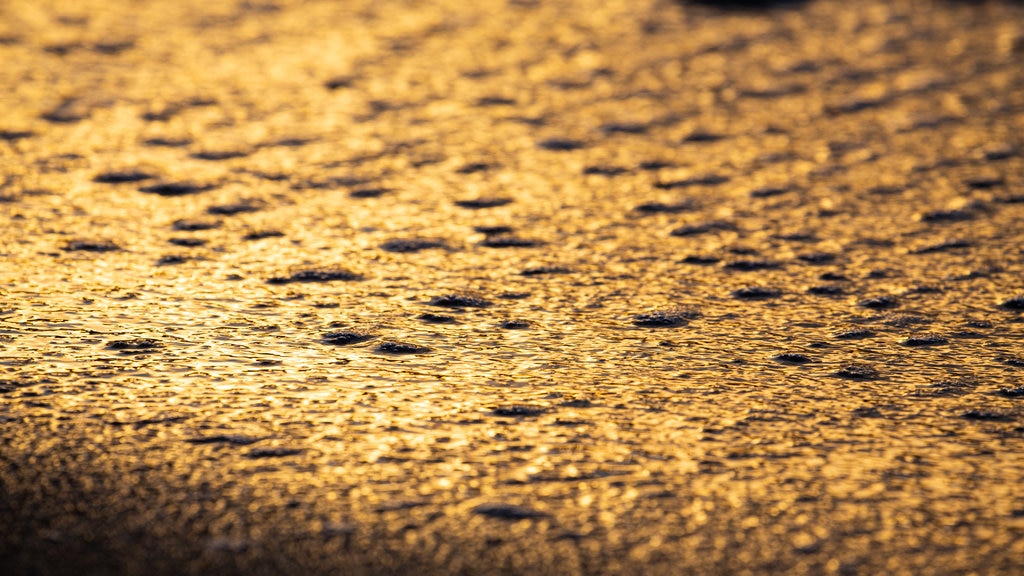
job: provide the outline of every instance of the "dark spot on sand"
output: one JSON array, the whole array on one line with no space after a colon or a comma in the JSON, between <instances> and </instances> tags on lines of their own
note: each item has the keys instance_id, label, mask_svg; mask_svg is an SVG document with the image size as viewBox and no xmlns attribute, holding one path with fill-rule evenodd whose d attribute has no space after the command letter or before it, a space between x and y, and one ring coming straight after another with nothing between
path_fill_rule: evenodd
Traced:
<instances>
[{"instance_id":1,"label":"dark spot on sand","mask_svg":"<svg viewBox=\"0 0 1024 576\"><path fill-rule=\"evenodd\" d=\"M682 138L681 142L688 143L703 143L716 142L725 139L723 135L702 130L695 130L688 135Z\"/></svg>"},{"instance_id":2,"label":"dark spot on sand","mask_svg":"<svg viewBox=\"0 0 1024 576\"><path fill-rule=\"evenodd\" d=\"M327 333L323 335L322 342L326 344L343 346L361 343L377 337L368 333L352 331L337 331Z\"/></svg>"},{"instance_id":3,"label":"dark spot on sand","mask_svg":"<svg viewBox=\"0 0 1024 576\"><path fill-rule=\"evenodd\" d=\"M682 259L682 263L701 265L710 265L718 263L721 259L715 256L697 255L688 255Z\"/></svg>"},{"instance_id":4,"label":"dark spot on sand","mask_svg":"<svg viewBox=\"0 0 1024 576\"><path fill-rule=\"evenodd\" d=\"M473 163L466 164L457 169L456 172L460 174L468 174L486 171L492 168L492 164L477 162Z\"/></svg>"},{"instance_id":5,"label":"dark spot on sand","mask_svg":"<svg viewBox=\"0 0 1024 576\"><path fill-rule=\"evenodd\" d=\"M647 171L652 171L672 167L674 164L667 162L654 160L656 161L649 161L641 162L638 166L639 169Z\"/></svg>"},{"instance_id":6,"label":"dark spot on sand","mask_svg":"<svg viewBox=\"0 0 1024 576\"><path fill-rule=\"evenodd\" d=\"M106 349L121 351L141 351L152 350L164 347L164 344L158 340L150 338L137 338L133 339L119 340L107 342Z\"/></svg>"},{"instance_id":7,"label":"dark spot on sand","mask_svg":"<svg viewBox=\"0 0 1024 576\"><path fill-rule=\"evenodd\" d=\"M422 250L438 248L446 248L445 242L436 239L416 238L408 239L395 239L387 241L380 245L381 249L389 252L400 253L410 253L417 252Z\"/></svg>"},{"instance_id":8,"label":"dark spot on sand","mask_svg":"<svg viewBox=\"0 0 1024 576\"><path fill-rule=\"evenodd\" d=\"M190 195L214 189L216 185L209 183L205 183L186 181L180 181L176 182L162 182L146 186L140 187L139 190L144 193L149 193L167 197Z\"/></svg>"},{"instance_id":9,"label":"dark spot on sand","mask_svg":"<svg viewBox=\"0 0 1024 576\"><path fill-rule=\"evenodd\" d=\"M734 271L755 271L778 268L779 264L776 262L768 260L735 260L725 263L723 266L724 269Z\"/></svg>"},{"instance_id":10,"label":"dark spot on sand","mask_svg":"<svg viewBox=\"0 0 1024 576\"><path fill-rule=\"evenodd\" d=\"M545 150L556 151L569 151L578 150L584 147L584 142L571 139L555 138L539 141L538 147Z\"/></svg>"},{"instance_id":11,"label":"dark spot on sand","mask_svg":"<svg viewBox=\"0 0 1024 576\"><path fill-rule=\"evenodd\" d=\"M159 258L156 263L157 266L161 266L176 265L181 264L190 259L186 256L173 254L171 255L166 255Z\"/></svg>"},{"instance_id":12,"label":"dark spot on sand","mask_svg":"<svg viewBox=\"0 0 1024 576\"><path fill-rule=\"evenodd\" d=\"M1009 422L1014 420L1014 415L1009 412L996 410L974 409L965 410L961 415L962 418L971 420Z\"/></svg>"},{"instance_id":13,"label":"dark spot on sand","mask_svg":"<svg viewBox=\"0 0 1024 576\"><path fill-rule=\"evenodd\" d=\"M355 80L352 76L338 76L329 79L324 82L324 87L330 91L334 91L343 88L348 88L352 86Z\"/></svg>"},{"instance_id":14,"label":"dark spot on sand","mask_svg":"<svg viewBox=\"0 0 1024 576\"><path fill-rule=\"evenodd\" d=\"M780 353L771 357L774 361L786 364L803 364L812 362L811 358L805 355L797 353Z\"/></svg>"},{"instance_id":15,"label":"dark spot on sand","mask_svg":"<svg viewBox=\"0 0 1024 576\"><path fill-rule=\"evenodd\" d=\"M44 113L39 117L53 123L61 123L65 124L78 122L87 118L91 115L91 109L86 103L76 98L70 98L64 100L60 105Z\"/></svg>"},{"instance_id":16,"label":"dark spot on sand","mask_svg":"<svg viewBox=\"0 0 1024 576\"><path fill-rule=\"evenodd\" d=\"M668 189L681 188L695 186L709 186L721 184L728 182L729 178L725 176L710 174L683 179L664 182L655 183L654 186L660 189Z\"/></svg>"},{"instance_id":17,"label":"dark spot on sand","mask_svg":"<svg viewBox=\"0 0 1024 576\"><path fill-rule=\"evenodd\" d=\"M504 520L519 520L548 517L548 515L542 512L529 508L508 504L496 503L480 504L472 509L472 513L486 517Z\"/></svg>"},{"instance_id":18,"label":"dark spot on sand","mask_svg":"<svg viewBox=\"0 0 1024 576\"><path fill-rule=\"evenodd\" d=\"M526 329L531 327L531 323L525 320L512 319L501 322L499 325L500 328L513 330Z\"/></svg>"},{"instance_id":19,"label":"dark spot on sand","mask_svg":"<svg viewBox=\"0 0 1024 576\"><path fill-rule=\"evenodd\" d=\"M971 243L965 240L953 239L934 244L930 244L913 249L911 253L918 254L926 254L944 252L951 250L971 247Z\"/></svg>"},{"instance_id":20,"label":"dark spot on sand","mask_svg":"<svg viewBox=\"0 0 1024 576\"><path fill-rule=\"evenodd\" d=\"M874 336L874 332L870 330L858 328L851 328L834 332L832 335L833 338L849 340L869 338Z\"/></svg>"},{"instance_id":21,"label":"dark spot on sand","mask_svg":"<svg viewBox=\"0 0 1024 576\"><path fill-rule=\"evenodd\" d=\"M153 174L139 170L131 169L126 170L114 171L101 173L94 176L93 181L99 183L107 183L112 184L137 182L154 178Z\"/></svg>"},{"instance_id":22,"label":"dark spot on sand","mask_svg":"<svg viewBox=\"0 0 1024 576\"><path fill-rule=\"evenodd\" d=\"M202 150L192 154L192 158L211 161L220 161L248 156L252 154L252 150L241 148L235 149L216 149Z\"/></svg>"},{"instance_id":23,"label":"dark spot on sand","mask_svg":"<svg viewBox=\"0 0 1024 576\"><path fill-rule=\"evenodd\" d=\"M773 288L754 286L752 287L746 287L735 290L729 294L734 298L744 300L763 300L776 298L781 296L781 291Z\"/></svg>"},{"instance_id":24,"label":"dark spot on sand","mask_svg":"<svg viewBox=\"0 0 1024 576\"><path fill-rule=\"evenodd\" d=\"M700 313L695 310L683 308L670 308L672 309L658 310L638 314L633 317L633 324L640 327L674 327L686 325L688 321L699 317Z\"/></svg>"},{"instance_id":25,"label":"dark spot on sand","mask_svg":"<svg viewBox=\"0 0 1024 576\"><path fill-rule=\"evenodd\" d=\"M639 123L608 123L600 126L599 129L603 132L610 134L622 133L623 134L642 134L647 132L649 128L648 125Z\"/></svg>"},{"instance_id":26,"label":"dark spot on sand","mask_svg":"<svg viewBox=\"0 0 1024 576\"><path fill-rule=\"evenodd\" d=\"M245 458L255 459L272 458L292 456L302 454L304 450L295 448L275 447L269 447L265 448L258 448L251 450L245 454Z\"/></svg>"},{"instance_id":27,"label":"dark spot on sand","mask_svg":"<svg viewBox=\"0 0 1024 576\"><path fill-rule=\"evenodd\" d=\"M387 188L380 187L376 188L366 188L354 190L349 193L349 197L358 199L377 198L393 191L393 188Z\"/></svg>"},{"instance_id":28,"label":"dark spot on sand","mask_svg":"<svg viewBox=\"0 0 1024 576\"><path fill-rule=\"evenodd\" d=\"M725 221L712 221L708 222L681 226L672 230L669 235L680 237L684 237L698 235L714 231L722 231L735 230L736 228L733 223Z\"/></svg>"},{"instance_id":29,"label":"dark spot on sand","mask_svg":"<svg viewBox=\"0 0 1024 576\"><path fill-rule=\"evenodd\" d=\"M1013 357L1000 357L995 359L1007 365L1020 368L1024 368L1024 359Z\"/></svg>"},{"instance_id":30,"label":"dark spot on sand","mask_svg":"<svg viewBox=\"0 0 1024 576\"><path fill-rule=\"evenodd\" d=\"M565 274L571 272L568 268L557 266L537 266L524 269L520 274L524 276L533 276L548 275Z\"/></svg>"},{"instance_id":31,"label":"dark spot on sand","mask_svg":"<svg viewBox=\"0 0 1024 576\"><path fill-rule=\"evenodd\" d=\"M876 370L870 366L854 364L850 364L842 367L833 373L836 377L852 380L871 380L877 378L878 374Z\"/></svg>"},{"instance_id":32,"label":"dark spot on sand","mask_svg":"<svg viewBox=\"0 0 1024 576\"><path fill-rule=\"evenodd\" d=\"M284 233L278 230L259 230L255 231L250 231L241 238L246 241L251 241L269 238L284 237Z\"/></svg>"},{"instance_id":33,"label":"dark spot on sand","mask_svg":"<svg viewBox=\"0 0 1024 576\"><path fill-rule=\"evenodd\" d=\"M906 338L900 342L902 345L910 347L922 347L942 345L947 344L949 340L944 337L933 334L922 334L918 335L913 335Z\"/></svg>"},{"instance_id":34,"label":"dark spot on sand","mask_svg":"<svg viewBox=\"0 0 1024 576\"><path fill-rule=\"evenodd\" d=\"M454 201L456 205L464 208L475 209L482 209L503 206L513 202L512 198L502 197L480 197L478 198Z\"/></svg>"},{"instance_id":35,"label":"dark spot on sand","mask_svg":"<svg viewBox=\"0 0 1024 576\"><path fill-rule=\"evenodd\" d=\"M192 141L190 139L184 138L154 137L155 138L150 138L143 141L144 144L149 146L166 147L181 147L189 145Z\"/></svg>"},{"instance_id":36,"label":"dark spot on sand","mask_svg":"<svg viewBox=\"0 0 1024 576\"><path fill-rule=\"evenodd\" d=\"M120 250L120 247L112 241L103 239L80 239L67 242L63 249L66 251L76 251L95 252L100 253Z\"/></svg>"},{"instance_id":37,"label":"dark spot on sand","mask_svg":"<svg viewBox=\"0 0 1024 576\"><path fill-rule=\"evenodd\" d=\"M244 445L249 445L257 442L262 439L244 435L233 435L222 435L204 436L187 439L186 442L193 444L221 444Z\"/></svg>"},{"instance_id":38,"label":"dark spot on sand","mask_svg":"<svg viewBox=\"0 0 1024 576\"><path fill-rule=\"evenodd\" d=\"M512 235L495 235L489 236L479 243L480 246L494 248L536 247L544 243L534 239L524 238Z\"/></svg>"},{"instance_id":39,"label":"dark spot on sand","mask_svg":"<svg viewBox=\"0 0 1024 576\"><path fill-rule=\"evenodd\" d=\"M694 202L685 199L684 201L668 204L660 202L649 202L641 204L633 208L633 211L645 214L652 214L663 213L672 214L694 209Z\"/></svg>"},{"instance_id":40,"label":"dark spot on sand","mask_svg":"<svg viewBox=\"0 0 1024 576\"><path fill-rule=\"evenodd\" d=\"M408 354L424 354L433 351L430 347L409 343L393 341L386 341L375 347L374 350L380 353L401 355Z\"/></svg>"},{"instance_id":41,"label":"dark spot on sand","mask_svg":"<svg viewBox=\"0 0 1024 576\"><path fill-rule=\"evenodd\" d=\"M986 189L998 186L1004 183L1004 179L1000 176L992 175L977 175L964 178L963 183L970 188L975 189Z\"/></svg>"},{"instance_id":42,"label":"dark spot on sand","mask_svg":"<svg viewBox=\"0 0 1024 576\"><path fill-rule=\"evenodd\" d=\"M28 138L35 136L35 132L29 131L5 130L0 130L0 140L12 142Z\"/></svg>"},{"instance_id":43,"label":"dark spot on sand","mask_svg":"<svg viewBox=\"0 0 1024 576\"><path fill-rule=\"evenodd\" d=\"M454 308L484 308L493 305L490 301L479 297L465 294L449 294L435 297L428 301L427 304L432 306Z\"/></svg>"},{"instance_id":44,"label":"dark spot on sand","mask_svg":"<svg viewBox=\"0 0 1024 576\"><path fill-rule=\"evenodd\" d=\"M926 212L920 215L920 220L923 222L933 223L952 222L965 221L973 218L974 214L967 210L957 209L951 210L937 210Z\"/></svg>"},{"instance_id":45,"label":"dark spot on sand","mask_svg":"<svg viewBox=\"0 0 1024 576\"><path fill-rule=\"evenodd\" d=\"M172 238L167 241L171 244L184 247L193 247L202 246L207 244L207 240L198 238Z\"/></svg>"},{"instance_id":46,"label":"dark spot on sand","mask_svg":"<svg viewBox=\"0 0 1024 576\"><path fill-rule=\"evenodd\" d=\"M481 97L476 102L476 106L510 106L516 104L516 100L513 99L495 96Z\"/></svg>"},{"instance_id":47,"label":"dark spot on sand","mask_svg":"<svg viewBox=\"0 0 1024 576\"><path fill-rule=\"evenodd\" d=\"M362 276L347 269L339 267L324 267L299 270L286 277L274 277L267 280L268 284L274 284L278 285L292 283L322 282L341 281L348 281L361 280Z\"/></svg>"},{"instance_id":48,"label":"dark spot on sand","mask_svg":"<svg viewBox=\"0 0 1024 576\"><path fill-rule=\"evenodd\" d=\"M775 187L763 187L755 189L750 192L750 196L753 198L767 198L782 195L789 191L789 188Z\"/></svg>"},{"instance_id":49,"label":"dark spot on sand","mask_svg":"<svg viewBox=\"0 0 1024 576\"><path fill-rule=\"evenodd\" d=\"M1024 311L1024 295L1019 296L1015 296L1007 299L1000 303L999 307L1006 310L1017 311Z\"/></svg>"},{"instance_id":50,"label":"dark spot on sand","mask_svg":"<svg viewBox=\"0 0 1024 576\"><path fill-rule=\"evenodd\" d=\"M237 202L227 204L211 206L207 208L206 213L213 215L221 215L228 216L259 211L263 208L263 203L255 200L244 199Z\"/></svg>"},{"instance_id":51,"label":"dark spot on sand","mask_svg":"<svg viewBox=\"0 0 1024 576\"><path fill-rule=\"evenodd\" d=\"M857 302L858 306L866 308L879 310L884 309L889 309L897 306L898 304L895 298L887 295L886 295L864 299Z\"/></svg>"},{"instance_id":52,"label":"dark spot on sand","mask_svg":"<svg viewBox=\"0 0 1024 576\"><path fill-rule=\"evenodd\" d=\"M1006 142L994 142L985 146L981 151L983 159L991 161L1002 160L1010 158L1017 154L1017 149L1013 144Z\"/></svg>"},{"instance_id":53,"label":"dark spot on sand","mask_svg":"<svg viewBox=\"0 0 1024 576\"><path fill-rule=\"evenodd\" d=\"M977 387L978 383L974 380L969 378L956 378L954 379L946 379L932 383L925 387L918 389L915 394L921 396L958 396L964 394Z\"/></svg>"},{"instance_id":54,"label":"dark spot on sand","mask_svg":"<svg viewBox=\"0 0 1024 576\"><path fill-rule=\"evenodd\" d=\"M822 274L818 277L820 280L836 282L845 281L849 281L849 278L842 274L831 272L827 272Z\"/></svg>"},{"instance_id":55,"label":"dark spot on sand","mask_svg":"<svg viewBox=\"0 0 1024 576\"><path fill-rule=\"evenodd\" d=\"M511 226L501 225L485 225L483 226L475 226L474 230L487 236L503 235L510 234L515 230Z\"/></svg>"},{"instance_id":56,"label":"dark spot on sand","mask_svg":"<svg viewBox=\"0 0 1024 576\"><path fill-rule=\"evenodd\" d=\"M827 264L832 262L836 259L836 255L829 253L818 252L814 253L807 253L798 255L797 259L807 263L816 265L823 264Z\"/></svg>"},{"instance_id":57,"label":"dark spot on sand","mask_svg":"<svg viewBox=\"0 0 1024 576\"><path fill-rule=\"evenodd\" d=\"M628 172L626 168L614 166L605 166L591 165L593 166L588 166L583 169L583 175L594 175L612 177Z\"/></svg>"},{"instance_id":58,"label":"dark spot on sand","mask_svg":"<svg viewBox=\"0 0 1024 576\"><path fill-rule=\"evenodd\" d=\"M432 324L451 324L456 323L456 319L454 316L441 314L425 313L416 317L421 321Z\"/></svg>"},{"instance_id":59,"label":"dark spot on sand","mask_svg":"<svg viewBox=\"0 0 1024 576\"><path fill-rule=\"evenodd\" d=\"M533 417L541 415L547 412L547 408L542 406L522 404L512 404L495 407L491 412L491 415L503 417Z\"/></svg>"}]
</instances>

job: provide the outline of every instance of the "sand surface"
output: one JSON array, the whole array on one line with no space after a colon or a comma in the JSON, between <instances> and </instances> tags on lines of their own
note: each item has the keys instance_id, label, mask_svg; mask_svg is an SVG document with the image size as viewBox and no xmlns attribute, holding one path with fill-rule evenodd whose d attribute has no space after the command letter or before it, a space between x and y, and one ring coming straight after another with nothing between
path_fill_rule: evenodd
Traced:
<instances>
[{"instance_id":1,"label":"sand surface","mask_svg":"<svg viewBox=\"0 0 1024 576\"><path fill-rule=\"evenodd\" d=\"M612 0L351 1L303 0L8 0L0 4L0 571L4 574L462 574L466 575L893 574L1020 574L1024 565L1024 7L1020 2L814 1L773 4Z\"/></svg>"}]
</instances>

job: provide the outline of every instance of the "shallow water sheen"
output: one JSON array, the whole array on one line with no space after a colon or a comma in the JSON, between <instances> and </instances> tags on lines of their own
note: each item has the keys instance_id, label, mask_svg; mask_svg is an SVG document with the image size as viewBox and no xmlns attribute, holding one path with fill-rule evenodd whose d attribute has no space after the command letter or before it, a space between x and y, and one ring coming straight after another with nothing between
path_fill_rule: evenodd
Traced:
<instances>
[{"instance_id":1,"label":"shallow water sheen","mask_svg":"<svg viewBox=\"0 0 1024 576\"><path fill-rule=\"evenodd\" d=\"M0 520L0 568L137 573L288 573L383 572L609 574L642 573L1014 573L1024 559L1024 282L1024 8L1011 2L796 2L765 9L668 1L462 2L141 2L92 0L78 3L14 1L0 6L0 460Z\"/></svg>"}]
</instances>

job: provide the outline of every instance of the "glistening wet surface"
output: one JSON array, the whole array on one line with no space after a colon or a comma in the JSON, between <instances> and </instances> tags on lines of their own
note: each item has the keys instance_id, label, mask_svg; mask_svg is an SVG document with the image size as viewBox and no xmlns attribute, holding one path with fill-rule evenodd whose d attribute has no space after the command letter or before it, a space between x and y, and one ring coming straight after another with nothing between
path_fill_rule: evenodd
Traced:
<instances>
[{"instance_id":1,"label":"glistening wet surface","mask_svg":"<svg viewBox=\"0 0 1024 576\"><path fill-rule=\"evenodd\" d=\"M0 524L0 568L15 574L403 574L1014 574L1024 565L1024 275L1024 7L1014 2L882 2L456 1L284 0L179 2L14 0L0 5Z\"/></svg>"}]
</instances>

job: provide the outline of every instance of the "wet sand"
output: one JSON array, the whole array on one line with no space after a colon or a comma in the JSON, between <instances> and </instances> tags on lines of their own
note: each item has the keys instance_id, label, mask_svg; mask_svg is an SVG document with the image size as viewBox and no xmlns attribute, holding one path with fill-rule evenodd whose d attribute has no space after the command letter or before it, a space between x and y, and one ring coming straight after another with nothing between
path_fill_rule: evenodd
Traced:
<instances>
[{"instance_id":1,"label":"wet sand","mask_svg":"<svg viewBox=\"0 0 1024 576\"><path fill-rule=\"evenodd\" d=\"M179 2L12 0L0 5L0 562L3 574L1018 574L1024 567L1024 71L1024 6L1018 2L819 1L766 3L487 0L482 2L274 0Z\"/></svg>"}]
</instances>

